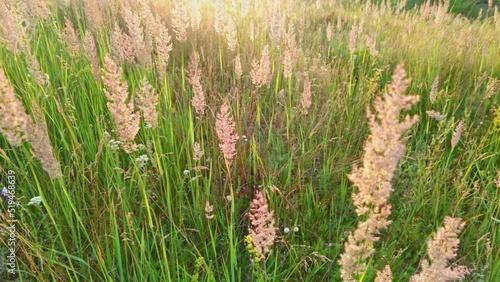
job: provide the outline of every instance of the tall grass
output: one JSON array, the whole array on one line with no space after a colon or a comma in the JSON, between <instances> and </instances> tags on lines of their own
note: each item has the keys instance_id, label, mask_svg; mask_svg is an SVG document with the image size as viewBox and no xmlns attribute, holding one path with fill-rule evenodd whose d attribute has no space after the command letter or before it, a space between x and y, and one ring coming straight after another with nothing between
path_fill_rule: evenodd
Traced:
<instances>
[{"instance_id":1,"label":"tall grass","mask_svg":"<svg viewBox=\"0 0 500 282\"><path fill-rule=\"evenodd\" d=\"M394 281L408 281L413 275L425 273L424 260L433 263L432 251L427 255L428 242L453 229L461 242L454 262L471 270L465 281L493 281L500 276L499 187L500 156L500 49L498 3L493 4L483 18L467 19L442 2L418 7L402 1L391 5L360 1L71 1L5 1L0 4L0 67L5 74L0 91L2 134L14 114L5 101L6 86L12 88L25 116L39 124L40 145L51 146L61 174L49 174L33 143L26 139L13 145L7 133L0 136L0 188L8 185L9 170L16 173L16 275L8 273L8 198L1 195L0 280L32 281L341 281L340 259L349 236L364 219L358 218L352 196L358 189L349 181L353 166L361 167L371 122L367 112L388 89L395 66L402 61L409 79L408 92L421 100L407 112L421 118L401 139L407 145L390 182L393 189L388 201L393 210L387 219L393 222L381 229L371 255L353 280L371 281L388 265ZM269 210L262 226L276 229L266 239L272 244L256 247L263 239L255 234L255 210ZM462 218L464 229L449 227L450 218ZM27 205L36 195L41 197L42 205Z\"/></svg>"}]
</instances>

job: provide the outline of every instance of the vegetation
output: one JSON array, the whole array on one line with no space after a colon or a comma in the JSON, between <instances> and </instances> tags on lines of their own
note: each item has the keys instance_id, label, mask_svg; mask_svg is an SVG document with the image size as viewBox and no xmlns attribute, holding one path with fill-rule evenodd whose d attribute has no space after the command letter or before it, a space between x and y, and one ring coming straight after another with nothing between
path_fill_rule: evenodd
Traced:
<instances>
[{"instance_id":1,"label":"vegetation","mask_svg":"<svg viewBox=\"0 0 500 282\"><path fill-rule=\"evenodd\" d=\"M0 1L0 188L5 186L0 197L0 281L423 281L495 281L500 275L500 20L498 2L490 1L481 17L459 15L471 1L402 1L389 5L387 1L206 1L136 1L128 0Z\"/></svg>"}]
</instances>

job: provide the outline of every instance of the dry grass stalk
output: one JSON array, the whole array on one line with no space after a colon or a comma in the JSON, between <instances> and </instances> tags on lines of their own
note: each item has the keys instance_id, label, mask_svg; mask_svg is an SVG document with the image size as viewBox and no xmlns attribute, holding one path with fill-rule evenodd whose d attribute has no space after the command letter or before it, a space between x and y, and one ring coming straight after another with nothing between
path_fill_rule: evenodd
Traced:
<instances>
[{"instance_id":1,"label":"dry grass stalk","mask_svg":"<svg viewBox=\"0 0 500 282\"><path fill-rule=\"evenodd\" d=\"M36 123L25 113L25 110L21 103L16 97L13 89L5 75L4 71L0 68L0 131L12 146L20 146L22 142L28 140L31 144L33 156L40 161L44 170L48 173L51 178L57 178L62 176L58 161L54 157L53 151L48 134L47 126L40 110L34 102L33 107Z\"/></svg>"},{"instance_id":2,"label":"dry grass stalk","mask_svg":"<svg viewBox=\"0 0 500 282\"><path fill-rule=\"evenodd\" d=\"M80 42L78 37L75 31L73 24L69 18L65 16L64 18L65 22L65 26L64 33L66 42L71 55L75 56L79 53L80 47Z\"/></svg>"},{"instance_id":3,"label":"dry grass stalk","mask_svg":"<svg viewBox=\"0 0 500 282\"><path fill-rule=\"evenodd\" d=\"M293 68L291 54L290 50L287 48L286 47L283 53L283 74L285 78L290 78L292 75L292 70Z\"/></svg>"},{"instance_id":4,"label":"dry grass stalk","mask_svg":"<svg viewBox=\"0 0 500 282\"><path fill-rule=\"evenodd\" d=\"M269 45L265 45L262 52L260 61L256 59L253 60L252 65L251 75L252 79L252 83L258 88L266 84L270 88L271 76L271 65L269 51Z\"/></svg>"},{"instance_id":5,"label":"dry grass stalk","mask_svg":"<svg viewBox=\"0 0 500 282\"><path fill-rule=\"evenodd\" d=\"M462 280L467 275L471 273L471 270L465 266L457 266L454 268L448 267L448 262L456 258L460 240L458 239L458 235L464 227L464 224L460 218L445 217L444 222L444 227L439 228L436 234L427 243L427 250L431 263L424 259L421 263L422 271L418 274L411 277L410 282L440 282Z\"/></svg>"},{"instance_id":6,"label":"dry grass stalk","mask_svg":"<svg viewBox=\"0 0 500 282\"><path fill-rule=\"evenodd\" d=\"M286 48L290 50L289 51L291 56L291 61L292 65L296 62L297 58L297 50L298 50L296 38L295 33L295 27L293 23L294 22L290 22L288 30L285 37L286 41Z\"/></svg>"},{"instance_id":7,"label":"dry grass stalk","mask_svg":"<svg viewBox=\"0 0 500 282\"><path fill-rule=\"evenodd\" d=\"M353 54L356 48L356 44L357 38L358 29L356 25L353 25L349 33L348 43L348 47L351 54Z\"/></svg>"},{"instance_id":8,"label":"dry grass stalk","mask_svg":"<svg viewBox=\"0 0 500 282\"><path fill-rule=\"evenodd\" d=\"M237 40L237 30L234 21L230 19L228 19L225 26L224 31L225 36L228 46L229 50L233 52L236 50Z\"/></svg>"},{"instance_id":9,"label":"dry grass stalk","mask_svg":"<svg viewBox=\"0 0 500 282\"><path fill-rule=\"evenodd\" d=\"M331 22L328 22L326 29L326 36L328 41L330 41L332 37L333 26L332 26Z\"/></svg>"},{"instance_id":10,"label":"dry grass stalk","mask_svg":"<svg viewBox=\"0 0 500 282\"><path fill-rule=\"evenodd\" d=\"M26 28L23 24L23 18L17 8L13 6L8 6L4 1L0 1L0 38L3 43L7 49L17 55L27 48L26 35Z\"/></svg>"},{"instance_id":11,"label":"dry grass stalk","mask_svg":"<svg viewBox=\"0 0 500 282\"><path fill-rule=\"evenodd\" d=\"M154 128L157 126L157 122L158 114L157 109L159 97L157 93L150 84L146 78L141 79L141 86L140 91L137 92L136 98L136 102L137 106L141 111L144 122L148 128L150 127Z\"/></svg>"},{"instance_id":12,"label":"dry grass stalk","mask_svg":"<svg viewBox=\"0 0 500 282\"><path fill-rule=\"evenodd\" d=\"M455 147L458 143L460 139L464 129L464 122L462 121L461 120L457 126L456 126L454 131L452 135L451 143L452 147Z\"/></svg>"},{"instance_id":13,"label":"dry grass stalk","mask_svg":"<svg viewBox=\"0 0 500 282\"><path fill-rule=\"evenodd\" d=\"M41 163L43 168L49 175L53 179L58 178L62 176L59 163L54 155L52 146L49 139L47 126L40 109L38 107L34 102L33 107L36 123L32 122L28 122L28 126L26 131L27 137L30 141L32 149L31 151L34 157L38 159Z\"/></svg>"},{"instance_id":14,"label":"dry grass stalk","mask_svg":"<svg viewBox=\"0 0 500 282\"><path fill-rule=\"evenodd\" d=\"M42 0L28 0L27 2L26 0L27 7L29 10L31 12L42 19L46 20L46 19L50 18L50 10L48 5L48 1Z\"/></svg>"},{"instance_id":15,"label":"dry grass stalk","mask_svg":"<svg viewBox=\"0 0 500 282\"><path fill-rule=\"evenodd\" d=\"M24 108L22 104L15 95L13 87L10 84L3 70L0 67L0 131L12 146L20 146L25 139L26 141L26 129L31 121L29 116L25 112Z\"/></svg>"},{"instance_id":16,"label":"dry grass stalk","mask_svg":"<svg viewBox=\"0 0 500 282\"><path fill-rule=\"evenodd\" d=\"M128 86L127 82L121 82L122 69L116 65L114 61L107 55L104 62L105 64L104 74L102 78L107 88L104 92L108 101L107 106L115 122L117 132L119 136L119 140L123 143L123 149L128 153L135 151L137 146L134 141L134 139L139 130L140 114L134 111L134 108L131 102L127 103L128 97Z\"/></svg>"},{"instance_id":17,"label":"dry grass stalk","mask_svg":"<svg viewBox=\"0 0 500 282\"><path fill-rule=\"evenodd\" d=\"M495 6L494 11L493 22L494 22L496 29L497 27L497 30L500 25L500 17L498 9L498 6Z\"/></svg>"},{"instance_id":18,"label":"dry grass stalk","mask_svg":"<svg viewBox=\"0 0 500 282\"><path fill-rule=\"evenodd\" d=\"M189 4L188 5L188 9L191 27L193 31L197 31L199 29L201 22L202 17L200 9L200 2L196 0L191 0Z\"/></svg>"},{"instance_id":19,"label":"dry grass stalk","mask_svg":"<svg viewBox=\"0 0 500 282\"><path fill-rule=\"evenodd\" d=\"M206 106L204 93L202 87L201 80L201 76L202 72L199 63L199 54L195 51L190 55L190 60L188 66L188 73L187 77L188 81L192 87L194 95L193 96L191 102L198 116L203 116L205 109Z\"/></svg>"},{"instance_id":20,"label":"dry grass stalk","mask_svg":"<svg viewBox=\"0 0 500 282\"><path fill-rule=\"evenodd\" d=\"M306 77L304 81L304 86L302 98L302 112L303 114L307 114L310 107L311 107L312 103L311 98L312 98L311 89L311 83L309 77Z\"/></svg>"},{"instance_id":21,"label":"dry grass stalk","mask_svg":"<svg viewBox=\"0 0 500 282\"><path fill-rule=\"evenodd\" d=\"M439 82L439 76L436 75L436 76L432 84L430 94L430 101L432 105L436 100L438 92Z\"/></svg>"},{"instance_id":22,"label":"dry grass stalk","mask_svg":"<svg viewBox=\"0 0 500 282\"><path fill-rule=\"evenodd\" d=\"M432 110L428 110L427 112L426 110L426 114L430 117L436 120L436 121L440 121L445 117L442 114L436 111Z\"/></svg>"},{"instance_id":23,"label":"dry grass stalk","mask_svg":"<svg viewBox=\"0 0 500 282\"><path fill-rule=\"evenodd\" d=\"M203 156L204 155L204 151L201 148L200 144L197 142L196 141L193 145L193 150L194 154L193 159L195 162L199 162Z\"/></svg>"},{"instance_id":24,"label":"dry grass stalk","mask_svg":"<svg viewBox=\"0 0 500 282\"><path fill-rule=\"evenodd\" d=\"M266 3L269 3L268 7L266 10L266 15L265 17L268 36L272 43L278 44L282 37L284 33L285 29L286 16L280 7L280 1L270 1Z\"/></svg>"},{"instance_id":25,"label":"dry grass stalk","mask_svg":"<svg viewBox=\"0 0 500 282\"><path fill-rule=\"evenodd\" d=\"M172 50L172 46L171 37L169 34L168 29L164 24L159 22L158 25L159 29L158 32L158 36L155 40L156 50L158 54L160 69L165 69L168 64L169 59L169 55Z\"/></svg>"},{"instance_id":26,"label":"dry grass stalk","mask_svg":"<svg viewBox=\"0 0 500 282\"><path fill-rule=\"evenodd\" d=\"M25 53L29 71L34 80L40 85L44 86L48 86L49 84L49 78L48 74L44 73L41 69L38 59L33 55L29 49L27 49Z\"/></svg>"},{"instance_id":27,"label":"dry grass stalk","mask_svg":"<svg viewBox=\"0 0 500 282\"><path fill-rule=\"evenodd\" d=\"M295 63L297 55L297 43L295 39L295 29L293 23L290 23L288 31L285 38L286 39L285 46L286 46L283 53L283 73L285 78L290 78L292 75L294 63Z\"/></svg>"},{"instance_id":28,"label":"dry grass stalk","mask_svg":"<svg viewBox=\"0 0 500 282\"><path fill-rule=\"evenodd\" d=\"M484 96L482 99L483 101L492 97L495 95L498 95L500 90L500 79L490 77L487 84Z\"/></svg>"},{"instance_id":29,"label":"dry grass stalk","mask_svg":"<svg viewBox=\"0 0 500 282\"><path fill-rule=\"evenodd\" d=\"M377 275L374 282L388 282L392 281L392 273L390 268L389 265L386 265L384 269L381 271L377 271Z\"/></svg>"},{"instance_id":30,"label":"dry grass stalk","mask_svg":"<svg viewBox=\"0 0 500 282\"><path fill-rule=\"evenodd\" d=\"M275 221L273 217L274 212L269 210L267 202L262 192L261 191L257 191L255 198L250 204L250 211L248 215L252 226L248 229L251 240L256 252L256 256L260 258L260 260L265 260L266 256L270 250L269 248L273 245L276 235L276 228L274 227Z\"/></svg>"},{"instance_id":31,"label":"dry grass stalk","mask_svg":"<svg viewBox=\"0 0 500 282\"><path fill-rule=\"evenodd\" d=\"M234 133L235 129L235 124L229 110L228 104L224 102L220 109L220 111L217 115L216 120L216 132L218 137L220 141L219 147L224 156L227 167L230 167L233 161L237 154L236 147L236 143L238 139L237 135Z\"/></svg>"},{"instance_id":32,"label":"dry grass stalk","mask_svg":"<svg viewBox=\"0 0 500 282\"><path fill-rule=\"evenodd\" d=\"M216 32L220 37L224 34L224 30L225 24L227 17L224 7L224 2L222 1L217 1L211 5L214 11L214 28Z\"/></svg>"},{"instance_id":33,"label":"dry grass stalk","mask_svg":"<svg viewBox=\"0 0 500 282\"><path fill-rule=\"evenodd\" d=\"M253 43L254 43L256 37L255 28L255 24L254 20L251 20L249 24L249 29L248 29L250 41Z\"/></svg>"},{"instance_id":34,"label":"dry grass stalk","mask_svg":"<svg viewBox=\"0 0 500 282\"><path fill-rule=\"evenodd\" d=\"M85 50L87 58L90 60L93 74L96 80L101 80L100 76L99 65L97 57L97 50L95 41L93 35L87 30L85 34L84 45L83 47Z\"/></svg>"},{"instance_id":35,"label":"dry grass stalk","mask_svg":"<svg viewBox=\"0 0 500 282\"><path fill-rule=\"evenodd\" d=\"M83 1L85 17L89 23L90 27L95 31L97 31L101 29L103 25L104 21L104 13L103 9L100 5L97 0L85 0L87 1Z\"/></svg>"},{"instance_id":36,"label":"dry grass stalk","mask_svg":"<svg viewBox=\"0 0 500 282\"><path fill-rule=\"evenodd\" d=\"M177 1L174 3L174 7L172 10L172 23L171 21L172 28L176 36L176 39L180 42L186 42L187 40L187 29L189 26L189 20L188 13L183 1Z\"/></svg>"},{"instance_id":37,"label":"dry grass stalk","mask_svg":"<svg viewBox=\"0 0 500 282\"><path fill-rule=\"evenodd\" d=\"M160 23L153 14L150 9L148 1L141 1L137 4L139 5L138 10L138 15L144 27L144 32L145 36L149 35L154 38L159 36L158 35L159 23Z\"/></svg>"},{"instance_id":38,"label":"dry grass stalk","mask_svg":"<svg viewBox=\"0 0 500 282\"><path fill-rule=\"evenodd\" d=\"M373 244L379 239L378 235L380 230L388 227L391 222L388 217L391 213L391 205L387 202L393 190L391 183L400 158L404 155L405 146L401 140L402 135L418 120L417 116L412 117L406 116L405 120L400 123L399 114L404 109L408 109L419 100L419 96L408 96L404 95L409 83L402 65L397 65L387 92L382 98L378 97L373 104L377 113L375 116L368 107L367 112L369 122L370 134L364 146L363 166L361 169L354 164L352 172L347 176L357 189L352 197L358 216L365 216L366 220L359 222L356 230L349 235L345 246L345 250L340 259L341 269L341 276L344 281L354 281L366 269L366 261L375 251Z\"/></svg>"},{"instance_id":39,"label":"dry grass stalk","mask_svg":"<svg viewBox=\"0 0 500 282\"><path fill-rule=\"evenodd\" d=\"M134 49L133 45L132 40L129 35L126 34L122 31L117 22L115 22L113 31L112 31L110 36L112 53L115 60L116 60L120 63L128 62L132 62L134 59Z\"/></svg>"},{"instance_id":40,"label":"dry grass stalk","mask_svg":"<svg viewBox=\"0 0 500 282\"><path fill-rule=\"evenodd\" d=\"M238 53L235 58L234 60L235 70L236 79L238 79L238 80L242 77L243 73L241 61L241 57L239 53Z\"/></svg>"},{"instance_id":41,"label":"dry grass stalk","mask_svg":"<svg viewBox=\"0 0 500 282\"><path fill-rule=\"evenodd\" d=\"M376 43L373 39L372 36L367 36L366 39L366 44L369 49L370 54L374 57L378 57L379 55L379 53L376 48Z\"/></svg>"},{"instance_id":42,"label":"dry grass stalk","mask_svg":"<svg viewBox=\"0 0 500 282\"><path fill-rule=\"evenodd\" d=\"M134 13L131 9L129 5L124 5L122 12L122 17L126 24L131 41L133 53L135 58L140 62L146 65L150 63L151 46L149 46L149 51L146 47L144 40L144 36L143 29L140 24L140 20L139 16Z\"/></svg>"}]
</instances>

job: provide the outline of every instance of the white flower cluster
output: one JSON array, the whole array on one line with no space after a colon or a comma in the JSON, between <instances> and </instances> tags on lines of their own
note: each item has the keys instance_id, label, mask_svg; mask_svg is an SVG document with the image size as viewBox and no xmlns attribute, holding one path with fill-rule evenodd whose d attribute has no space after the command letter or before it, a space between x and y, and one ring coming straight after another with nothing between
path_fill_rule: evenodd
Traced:
<instances>
[{"instance_id":1,"label":"white flower cluster","mask_svg":"<svg viewBox=\"0 0 500 282\"><path fill-rule=\"evenodd\" d=\"M142 168L146 166L148 161L149 161L149 160L148 156L144 154L145 155L142 155L137 158L136 157L136 162L137 162L139 167Z\"/></svg>"}]
</instances>

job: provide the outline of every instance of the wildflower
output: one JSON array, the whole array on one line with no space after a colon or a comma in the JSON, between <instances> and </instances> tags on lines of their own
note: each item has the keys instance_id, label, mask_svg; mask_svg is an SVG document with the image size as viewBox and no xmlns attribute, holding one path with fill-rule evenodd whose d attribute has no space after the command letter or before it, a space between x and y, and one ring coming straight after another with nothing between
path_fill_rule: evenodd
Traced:
<instances>
[{"instance_id":1,"label":"wildflower","mask_svg":"<svg viewBox=\"0 0 500 282\"><path fill-rule=\"evenodd\" d=\"M211 219L214 218L214 214L212 214L213 210L213 206L207 201L206 200L205 209L205 216L207 219Z\"/></svg>"},{"instance_id":2,"label":"wildflower","mask_svg":"<svg viewBox=\"0 0 500 282\"><path fill-rule=\"evenodd\" d=\"M458 233L460 233L464 226L464 224L460 218L445 217L444 222L444 227L439 228L432 238L428 240L427 245L428 254L431 261L423 260L421 264L422 269L421 273L411 277L410 282L445 281L450 281L461 280L467 275L471 273L471 270L465 266L457 266L453 268L447 266L449 261L456 258L459 244Z\"/></svg>"},{"instance_id":3,"label":"wildflower","mask_svg":"<svg viewBox=\"0 0 500 282\"><path fill-rule=\"evenodd\" d=\"M122 143L123 142L114 139L110 139L108 143L108 147L112 150L118 150L120 147Z\"/></svg>"},{"instance_id":4,"label":"wildflower","mask_svg":"<svg viewBox=\"0 0 500 282\"><path fill-rule=\"evenodd\" d=\"M43 199L39 196L38 196L31 198L28 204L29 205L35 205L39 206L41 204L42 200Z\"/></svg>"},{"instance_id":5,"label":"wildflower","mask_svg":"<svg viewBox=\"0 0 500 282\"><path fill-rule=\"evenodd\" d=\"M9 193L9 192L6 187L3 187L1 191L1 195L5 197L7 197Z\"/></svg>"},{"instance_id":6,"label":"wildflower","mask_svg":"<svg viewBox=\"0 0 500 282\"><path fill-rule=\"evenodd\" d=\"M399 115L401 110L408 109L419 100L417 96L404 96L409 83L402 65L398 65L392 78L392 82L383 98L377 97L374 106L377 113L375 116L368 108L369 127L371 132L364 146L363 167L359 168L355 165L348 177L358 190L352 196L358 217L367 214L366 221L359 222L355 231L349 234L348 239L345 245L345 250L340 259L341 269L341 276L344 281L353 281L366 269L366 261L375 251L373 244L378 240L379 230L388 227L392 221L387 219L391 212L391 206L388 202L392 190L391 182L400 159L403 155L405 147L401 140L402 134L406 131L417 121L417 117L410 118L408 115L405 120L400 122Z\"/></svg>"},{"instance_id":7,"label":"wildflower","mask_svg":"<svg viewBox=\"0 0 500 282\"><path fill-rule=\"evenodd\" d=\"M228 105L224 102L220 109L220 111L217 115L216 122L216 129L217 135L220 141L219 147L223 153L227 166L230 167L237 153L236 150L236 145L237 137L234 132L235 126L233 119L229 111Z\"/></svg>"},{"instance_id":8,"label":"wildflower","mask_svg":"<svg viewBox=\"0 0 500 282\"><path fill-rule=\"evenodd\" d=\"M141 168L145 167L147 163L149 160L148 156L144 154L145 155L142 155L137 158L136 157L136 161L138 164L139 168Z\"/></svg>"},{"instance_id":9,"label":"wildflower","mask_svg":"<svg viewBox=\"0 0 500 282\"><path fill-rule=\"evenodd\" d=\"M293 232L296 233L299 231L299 227L295 226L297 227L294 227Z\"/></svg>"},{"instance_id":10,"label":"wildflower","mask_svg":"<svg viewBox=\"0 0 500 282\"><path fill-rule=\"evenodd\" d=\"M230 202L232 201L232 197L229 195L227 195L226 198L227 201Z\"/></svg>"},{"instance_id":11,"label":"wildflower","mask_svg":"<svg viewBox=\"0 0 500 282\"><path fill-rule=\"evenodd\" d=\"M257 191L255 199L250 203L250 211L248 215L252 226L248 229L251 239L252 243L255 247L256 251L256 257L260 257L260 259L265 260L267 254L270 250L268 249L273 245L276 236L275 232L276 232L274 225L275 221L273 217L273 211L269 211L267 202L262 192L261 191Z\"/></svg>"},{"instance_id":12,"label":"wildflower","mask_svg":"<svg viewBox=\"0 0 500 282\"><path fill-rule=\"evenodd\" d=\"M254 262L259 263L261 258L260 255L257 254L257 250L254 245L252 241L251 235L246 235L244 241L246 243L246 247L248 252L252 257L251 260Z\"/></svg>"},{"instance_id":13,"label":"wildflower","mask_svg":"<svg viewBox=\"0 0 500 282\"><path fill-rule=\"evenodd\" d=\"M283 231L284 231L285 234L287 234L291 231L290 230L288 227L285 227Z\"/></svg>"},{"instance_id":14,"label":"wildflower","mask_svg":"<svg viewBox=\"0 0 500 282\"><path fill-rule=\"evenodd\" d=\"M188 176L190 172L189 170L184 170L183 173L185 176Z\"/></svg>"}]
</instances>

